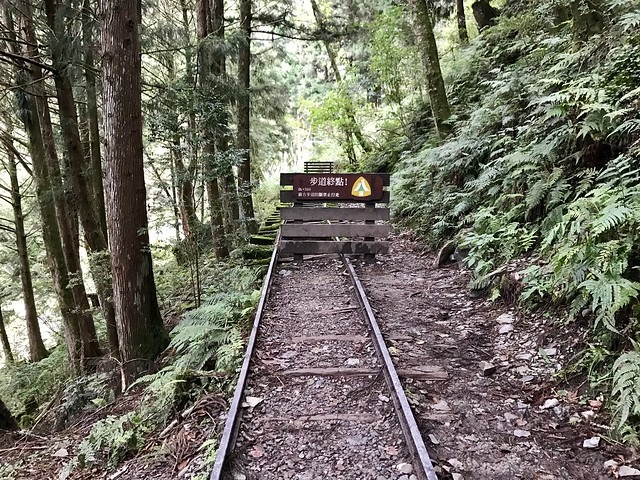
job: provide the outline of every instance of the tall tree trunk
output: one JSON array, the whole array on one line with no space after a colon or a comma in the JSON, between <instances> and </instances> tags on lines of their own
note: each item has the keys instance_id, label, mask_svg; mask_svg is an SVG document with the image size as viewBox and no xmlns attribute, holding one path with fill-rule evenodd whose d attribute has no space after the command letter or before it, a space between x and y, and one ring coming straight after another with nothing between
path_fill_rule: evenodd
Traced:
<instances>
[{"instance_id":1,"label":"tall tree trunk","mask_svg":"<svg viewBox=\"0 0 640 480\"><path fill-rule=\"evenodd\" d=\"M252 0L240 0L240 29L242 36L238 49L238 84L239 94L237 102L237 135L236 142L241 158L238 168L238 187L243 218L245 229L250 233L256 233L258 225L255 216L252 194L250 140L250 76L251 56Z\"/></svg>"},{"instance_id":2,"label":"tall tree trunk","mask_svg":"<svg viewBox=\"0 0 640 480\"><path fill-rule=\"evenodd\" d=\"M189 231L191 232L198 223L196 208L194 188L198 163L197 150L194 139L197 131L194 101L193 103L194 96L190 95L189 99L187 120L188 124L188 129L186 138L188 157L188 162L184 162L184 157L182 149L180 149L180 157L176 157L181 163L176 163L176 167L178 180L178 190L181 208L184 212L184 215L189 223ZM185 80L189 86L195 87L195 75L193 61L194 51L190 46L184 49L185 71ZM183 34L185 40L185 44L190 45L191 39L190 23L188 18L189 10L185 0L180 0L181 10L182 10Z\"/></svg>"},{"instance_id":3,"label":"tall tree trunk","mask_svg":"<svg viewBox=\"0 0 640 480\"><path fill-rule=\"evenodd\" d=\"M412 0L412 4L414 12L415 24L418 35L426 76L428 93L432 112L437 132L440 138L443 139L451 132L451 127L447 122L451 114L450 108L441 71L438 53L431 20L426 0Z\"/></svg>"},{"instance_id":4,"label":"tall tree trunk","mask_svg":"<svg viewBox=\"0 0 640 480\"><path fill-rule=\"evenodd\" d=\"M76 372L83 370L80 332L77 318L74 313L75 307L73 296L68 287L69 279L56 218L55 208L51 200L52 194L45 158L46 154L39 118L39 114L35 100L27 88L32 88L37 82L37 73L33 71L32 67L25 64L21 69L16 67L15 71L17 88L16 92L20 115L29 139L29 152L32 160L37 202L40 209L43 239L63 321L66 341L71 365ZM3 10L4 22L10 39L14 54L22 55L15 38L13 21L9 6L5 3ZM27 17L27 27L30 22Z\"/></svg>"},{"instance_id":5,"label":"tall tree trunk","mask_svg":"<svg viewBox=\"0 0 640 480\"><path fill-rule=\"evenodd\" d=\"M14 359L10 344L6 330L6 328L1 306L0 307L0 341L2 345L3 354L5 359L5 364L10 364L10 365L14 363Z\"/></svg>"},{"instance_id":6,"label":"tall tree trunk","mask_svg":"<svg viewBox=\"0 0 640 480\"><path fill-rule=\"evenodd\" d=\"M69 167L75 203L82 226L86 243L88 247L93 275L104 310L111 354L117 356L118 339L115 324L115 312L109 301L111 297L111 282L107 276L109 260L107 238L103 233L94 201L94 190L84 177L89 167L79 133L78 118L69 70L71 66L70 59L65 57L63 42L64 34L62 20L58 15L58 6L54 0L45 0L44 4L48 25L52 33L50 37L50 46L53 64L56 70L53 76L57 94L62 134L69 161Z\"/></svg>"},{"instance_id":7,"label":"tall tree trunk","mask_svg":"<svg viewBox=\"0 0 640 480\"><path fill-rule=\"evenodd\" d=\"M120 355L128 381L140 374L167 345L168 336L164 327L158 304L149 241L143 158L141 98L141 67L139 29L140 17L138 1L102 0L101 27L103 68L102 73L104 97L103 109L106 146L105 151L109 205L107 221L112 248L111 262L113 283L113 295L120 347Z\"/></svg>"},{"instance_id":8,"label":"tall tree trunk","mask_svg":"<svg viewBox=\"0 0 640 480\"><path fill-rule=\"evenodd\" d=\"M348 125L343 126L343 132L347 143L345 148L349 157L353 157L350 161L354 167L358 161L355 158L355 150L352 143L352 136L355 137L363 152L370 153L372 149L370 144L363 134L361 129L355 118L355 112L350 98L348 98L345 107L345 113L349 121ZM342 84L342 77L337 62L337 55L327 37L327 31L322 13L316 0L311 0L312 9L318 28L323 35L323 43L327 52L334 75L336 81L339 85Z\"/></svg>"},{"instance_id":9,"label":"tall tree trunk","mask_svg":"<svg viewBox=\"0 0 640 480\"><path fill-rule=\"evenodd\" d=\"M226 237L229 249L233 248L233 238L239 226L239 203L233 166L229 159L230 140L229 115L230 97L228 93L229 87L226 72L226 56L218 47L212 54L212 80L219 99L219 112L214 133L216 141L215 147L216 151L217 164L220 171L219 184L221 188L222 206L225 213L224 223ZM216 37L220 43L224 42L224 0L213 0L211 16L212 35Z\"/></svg>"},{"instance_id":10,"label":"tall tree trunk","mask_svg":"<svg viewBox=\"0 0 640 480\"><path fill-rule=\"evenodd\" d=\"M14 155L12 151L8 149L7 154L7 166L10 178L11 186L11 194L16 237L16 243L20 265L20 271L22 286L23 299L25 310L25 316L29 346L29 357L32 362L37 362L47 357L48 353L42 339L37 313L33 288L30 264L28 254L28 247L24 224L24 220L22 208L22 198L19 188L19 183Z\"/></svg>"},{"instance_id":11,"label":"tall tree trunk","mask_svg":"<svg viewBox=\"0 0 640 480\"><path fill-rule=\"evenodd\" d=\"M82 21L82 30L84 57L84 72L86 88L87 111L89 135L90 166L89 170L94 199L103 236L107 239L106 212L104 197L103 172L100 146L99 117L97 103L97 94L95 70L93 28L91 0L83 0Z\"/></svg>"},{"instance_id":12,"label":"tall tree trunk","mask_svg":"<svg viewBox=\"0 0 640 480\"><path fill-rule=\"evenodd\" d=\"M206 189L208 197L215 256L219 259L228 256L229 252L224 236L224 222L222 214L220 191L217 178L218 174L215 162L215 133L209 122L203 122L202 128L203 150L202 160L204 166L203 170L206 181ZM211 54L205 40L211 32L211 12L208 0L196 0L196 6L198 49L198 86L202 98L204 90L209 86L211 78Z\"/></svg>"},{"instance_id":13,"label":"tall tree trunk","mask_svg":"<svg viewBox=\"0 0 640 480\"><path fill-rule=\"evenodd\" d=\"M20 429L16 421L7 408L2 400L0 398L0 430L5 430L14 431Z\"/></svg>"},{"instance_id":14,"label":"tall tree trunk","mask_svg":"<svg viewBox=\"0 0 640 480\"><path fill-rule=\"evenodd\" d=\"M464 0L456 0L456 6L457 22L458 30L460 41L462 45L468 45L469 41L468 33L466 23L466 19L464 7Z\"/></svg>"},{"instance_id":15,"label":"tall tree trunk","mask_svg":"<svg viewBox=\"0 0 640 480\"><path fill-rule=\"evenodd\" d=\"M81 356L82 360L95 359L101 355L93 317L86 291L81 267L77 234L77 225L74 224L77 213L70 203L70 198L65 188L60 168L50 111L45 88L45 79L40 66L33 66L32 70L34 83L33 87L38 111L41 117L41 129L45 152L45 160L58 227L61 236L63 253L70 282L67 288L71 289L75 305L74 314L77 318L81 339ZM25 16L25 25L24 29L28 42L32 45L26 55L36 61L40 60L30 5L26 1L22 9Z\"/></svg>"}]
</instances>

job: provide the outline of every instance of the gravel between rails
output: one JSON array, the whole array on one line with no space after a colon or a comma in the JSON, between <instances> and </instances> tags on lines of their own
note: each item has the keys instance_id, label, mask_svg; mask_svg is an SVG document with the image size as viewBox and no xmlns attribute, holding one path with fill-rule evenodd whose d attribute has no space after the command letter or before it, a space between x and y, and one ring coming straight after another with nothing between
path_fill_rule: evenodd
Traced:
<instances>
[{"instance_id":1,"label":"gravel between rails","mask_svg":"<svg viewBox=\"0 0 640 480\"><path fill-rule=\"evenodd\" d=\"M335 479L414 480L409 453L382 374L311 376L287 375L287 370L306 368L348 368L377 370L381 368L342 262L330 258L278 266L263 318L245 394L262 400L256 407L244 407L237 442L231 460L230 479ZM317 338L328 335L349 335L353 337L328 339Z\"/></svg>"}]
</instances>

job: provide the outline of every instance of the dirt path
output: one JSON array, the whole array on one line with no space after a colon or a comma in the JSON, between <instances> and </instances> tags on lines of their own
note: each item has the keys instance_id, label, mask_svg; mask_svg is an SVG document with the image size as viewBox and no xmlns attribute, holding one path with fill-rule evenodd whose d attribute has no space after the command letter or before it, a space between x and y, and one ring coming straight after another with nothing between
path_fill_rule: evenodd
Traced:
<instances>
[{"instance_id":1,"label":"dirt path","mask_svg":"<svg viewBox=\"0 0 640 480\"><path fill-rule=\"evenodd\" d=\"M570 348L574 347L577 332L555 327L530 314L526 315L471 296L467 288L468 276L455 266L434 269L431 255L421 256L418 246L407 240L395 239L388 257L372 266L360 265L359 272L385 335L406 334L411 340L389 341L397 368L420 365L443 367L450 377L443 381L407 381L406 386L432 459L439 464L441 478L496 480L526 479L532 480L612 478L603 466L605 461L623 452L601 438L597 448L583 448L583 440L604 435L598 411L601 405L596 399L580 398L577 392L569 390L564 393L554 374L564 366Z\"/></svg>"},{"instance_id":2,"label":"dirt path","mask_svg":"<svg viewBox=\"0 0 640 480\"><path fill-rule=\"evenodd\" d=\"M359 265L359 271L398 369L424 369L438 373L432 381L404 378L406 390L441 480L556 480L592 480L613 478L615 473L604 468L604 462L614 459L621 465L633 457L629 450L607 443L598 399L588 398L581 389L564 386L554 374L565 365L582 334L575 326L560 328L537 316L471 296L466 287L469 277L454 266L434 270L432 256L422 254L419 246L401 237L392 241L391 253L374 265ZM138 479L205 478L209 470L198 447L220 429L223 418L219 401L204 403L187 415L176 412L177 423L162 437L151 437L140 454L112 470L97 466L74 473L72 479L110 479ZM334 360L336 343L327 342L320 346L304 341L290 342L295 337L333 334L363 336L363 330L341 327L341 319L349 316L352 305L332 305L332 292L325 292L320 274L312 286L296 285L286 292L275 293L284 303L295 304L311 292L311 301L296 308L311 308L315 313L328 310L329 327L316 330L298 311L289 319L273 316L263 340L279 343L272 358L264 358L263 367L285 368L297 356L316 357L322 366ZM247 472L248 478L329 478L361 478L349 464L340 463L340 450L320 447L320 440L301 441L295 422L279 444L274 420L244 433L247 450L258 467L273 443L275 451L293 451L296 456L284 461L279 470L262 476L259 471ZM53 435L48 432L35 432L39 437L15 435L0 437L0 479L57 478L62 468L77 451L78 445L94 418L88 416L86 427ZM278 380L253 384L255 396L277 400L299 398L299 405L292 404L277 415L287 420L315 412L327 413L319 402L331 402L329 393L314 404L305 399L306 391L328 388L338 391L355 387L328 378L319 384L298 376L299 385L282 386ZM362 422L343 422L347 427L340 440L364 459L373 451L380 458L381 478L397 478L397 474L386 476L403 455L402 446L393 439L376 440L371 428L362 428ZM352 397L350 413L362 413L360 402L373 399L382 410L364 413L385 419L382 385L381 381L369 385L369 391ZM329 472L299 469L303 455L324 456ZM318 439L333 433L331 421L320 419L312 433ZM366 342L353 342L361 349L338 360L357 358L366 365L369 360ZM599 436L598 448L583 448L584 440ZM113 410L123 413L126 398ZM299 273L290 267L280 266L294 276ZM341 268L334 262L330 268Z\"/></svg>"}]
</instances>

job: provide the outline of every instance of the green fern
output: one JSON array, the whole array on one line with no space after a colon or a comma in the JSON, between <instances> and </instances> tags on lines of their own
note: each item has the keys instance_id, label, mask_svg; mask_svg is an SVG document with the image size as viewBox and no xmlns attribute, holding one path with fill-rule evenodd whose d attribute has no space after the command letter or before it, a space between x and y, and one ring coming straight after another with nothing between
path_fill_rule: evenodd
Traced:
<instances>
[{"instance_id":1,"label":"green fern","mask_svg":"<svg viewBox=\"0 0 640 480\"><path fill-rule=\"evenodd\" d=\"M631 415L640 415L640 351L633 351L622 354L615 362L613 368L613 382L612 395L614 399L614 409L617 419L617 425L619 430L626 423Z\"/></svg>"}]
</instances>

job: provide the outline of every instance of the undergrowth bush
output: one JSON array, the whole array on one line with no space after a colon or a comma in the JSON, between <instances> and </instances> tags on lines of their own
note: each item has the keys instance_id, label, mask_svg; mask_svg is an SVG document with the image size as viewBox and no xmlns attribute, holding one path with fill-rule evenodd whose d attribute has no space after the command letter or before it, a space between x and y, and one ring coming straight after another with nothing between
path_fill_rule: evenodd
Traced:
<instances>
[{"instance_id":1,"label":"undergrowth bush","mask_svg":"<svg viewBox=\"0 0 640 480\"><path fill-rule=\"evenodd\" d=\"M83 440L77 456L66 468L67 474L76 466L86 467L96 462L103 462L111 466L116 465L129 454L136 452L144 443L146 436L166 424L174 413L203 393L209 391L220 391L229 387L233 382L236 368L244 347L244 337L250 323L251 314L256 308L260 294L261 269L229 264L208 264L206 271L202 305L185 313L171 333L171 340L164 362L165 366L158 372L139 378L129 389L142 389L139 405L132 411L121 417L111 416L95 424L87 438ZM216 442L208 442L205 450L213 449Z\"/></svg>"},{"instance_id":2,"label":"undergrowth bush","mask_svg":"<svg viewBox=\"0 0 640 480\"><path fill-rule=\"evenodd\" d=\"M41 361L34 363L21 362L14 365L6 365L0 371L0 396L4 401L11 412L18 417L23 426L28 426L37 414L38 407L43 406L56 397L56 394L61 392L67 381L73 376L68 360L67 349L63 346L59 346L51 350L50 355Z\"/></svg>"},{"instance_id":3,"label":"undergrowth bush","mask_svg":"<svg viewBox=\"0 0 640 480\"><path fill-rule=\"evenodd\" d=\"M640 228L640 10L633 0L610 0L602 3L603 31L586 38L583 31L572 28L571 15L561 1L546 0L503 14L496 26L486 30L449 65L443 65L454 112L454 133L445 143L403 153L394 175L392 212L397 222L413 228L433 247L452 237L468 252L467 264L474 272L473 287L490 287L493 271L524 254L533 261L524 272L523 299L530 305L568 307L569 316L591 319L595 337L607 340L606 348L623 352L611 367L612 405L619 433L630 439L640 417L640 358L633 342L640 334Z\"/></svg>"}]
</instances>

